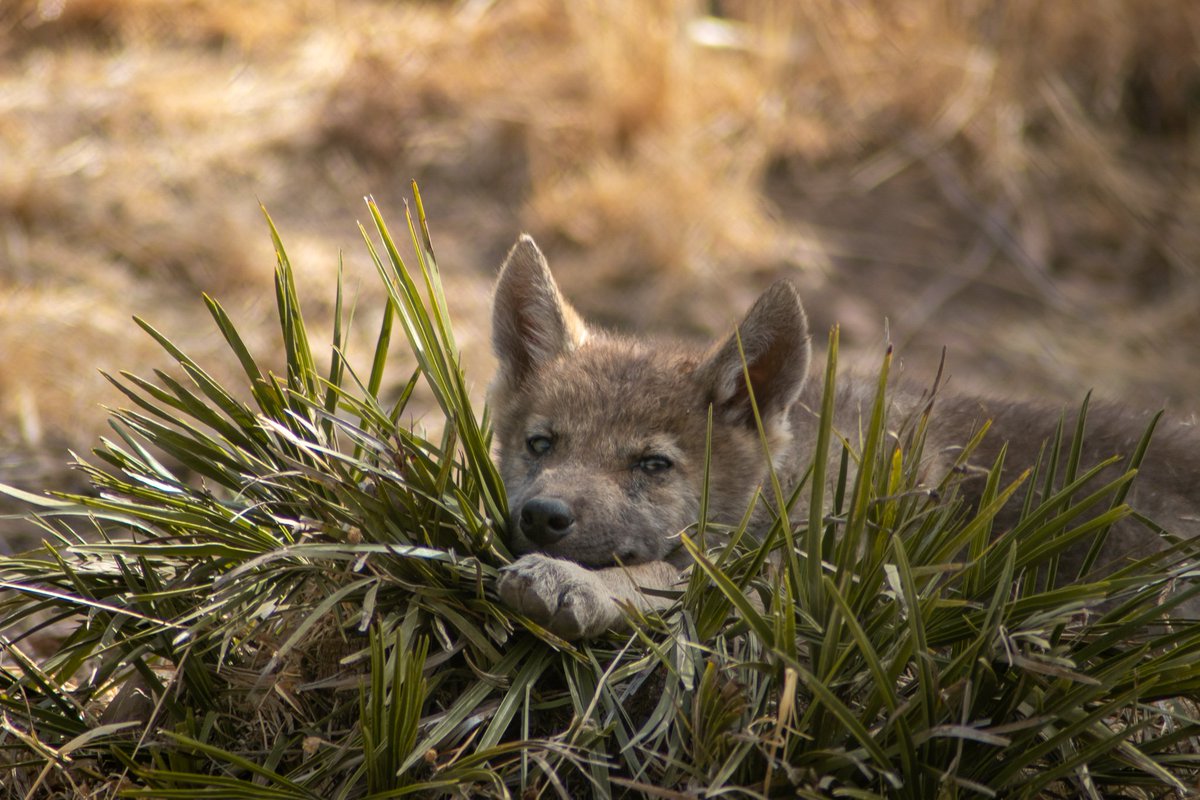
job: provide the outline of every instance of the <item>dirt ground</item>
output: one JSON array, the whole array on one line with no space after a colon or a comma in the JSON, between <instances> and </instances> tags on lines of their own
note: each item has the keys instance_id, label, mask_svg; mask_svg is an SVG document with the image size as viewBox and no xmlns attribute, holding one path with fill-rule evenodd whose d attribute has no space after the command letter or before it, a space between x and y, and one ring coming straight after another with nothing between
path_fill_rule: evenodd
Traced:
<instances>
[{"instance_id":1,"label":"dirt ground","mask_svg":"<svg viewBox=\"0 0 1200 800\"><path fill-rule=\"evenodd\" d=\"M1188 0L1110 0L1094 3L935 4L917 0L742 2L513 0L445 2L221 0L6 0L0 7L0 480L28 488L74 487L66 452L86 452L107 429L104 407L122 402L101 371L149 374L167 362L129 319L141 315L222 377L237 374L201 302L201 291L219 298L266 361L274 359L272 251L258 203L266 206L290 250L316 340L326 341L339 253L357 306L351 356L366 357L383 299L356 226L372 194L398 231L412 178L420 183L470 376L482 392L491 368L487 344L488 293L499 260L520 230L537 236L571 299L591 318L630 330L699 338L722 332L769 282L786 274L801 284L819 342L839 322L845 347L873 366L889 333L908 375L928 380L945 346L953 389L1078 401L1085 391L1194 419L1200 408L1200 5Z\"/></svg>"}]
</instances>

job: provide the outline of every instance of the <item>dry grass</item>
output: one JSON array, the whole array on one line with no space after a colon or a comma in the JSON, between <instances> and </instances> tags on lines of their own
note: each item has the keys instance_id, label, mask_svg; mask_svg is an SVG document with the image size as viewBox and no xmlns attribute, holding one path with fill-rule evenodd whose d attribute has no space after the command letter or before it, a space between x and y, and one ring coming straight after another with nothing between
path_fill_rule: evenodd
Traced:
<instances>
[{"instance_id":1,"label":"dry grass","mask_svg":"<svg viewBox=\"0 0 1200 800\"><path fill-rule=\"evenodd\" d=\"M266 314L273 263L254 201L265 202L291 243L301 285L323 301L344 247L352 286L369 272L358 259L354 223L363 193L396 207L413 176L424 185L472 373L481 387L486 373L486 299L493 268L519 228L540 235L572 296L593 316L642 329L701 335L722 327L765 282L781 274L799 275L818 326L842 320L849 342L873 346L887 314L902 353L923 372L945 343L956 384L1077 398L1083 389L1197 412L1200 286L1200 170L1195 143L1200 131L1200 6L1183 0L945 5L919 2L718 3L722 16L704 17L705 4L680 0L566 3L560 0L436 4L227 2L211 0L16 0L0 11L0 426L8 481L27 476L29 458L89 444L104 422L99 405L116 399L96 372L151 364L153 350L126 319L142 313L200 356L214 348L196 294L210 290L248 321ZM382 300L365 288L358 313L370 314Z\"/></svg>"}]
</instances>

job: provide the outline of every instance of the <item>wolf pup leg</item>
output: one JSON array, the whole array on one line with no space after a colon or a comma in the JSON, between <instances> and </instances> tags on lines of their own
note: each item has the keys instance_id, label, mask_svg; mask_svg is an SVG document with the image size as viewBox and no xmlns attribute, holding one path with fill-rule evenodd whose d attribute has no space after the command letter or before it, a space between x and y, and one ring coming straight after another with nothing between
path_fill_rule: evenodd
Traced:
<instances>
[{"instance_id":1,"label":"wolf pup leg","mask_svg":"<svg viewBox=\"0 0 1200 800\"><path fill-rule=\"evenodd\" d=\"M680 571L664 561L591 570L573 562L536 553L529 553L503 569L496 586L501 602L529 617L564 639L591 638L623 626L622 605L630 605L642 611L661 609L670 603L667 599L643 591L647 589L668 589L676 584Z\"/></svg>"}]
</instances>

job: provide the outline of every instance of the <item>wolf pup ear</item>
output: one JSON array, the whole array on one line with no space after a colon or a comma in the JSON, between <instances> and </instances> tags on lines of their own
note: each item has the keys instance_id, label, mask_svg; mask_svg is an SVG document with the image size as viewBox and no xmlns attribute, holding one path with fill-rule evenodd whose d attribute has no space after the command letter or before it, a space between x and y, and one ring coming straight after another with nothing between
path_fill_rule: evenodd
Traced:
<instances>
[{"instance_id":1,"label":"wolf pup ear","mask_svg":"<svg viewBox=\"0 0 1200 800\"><path fill-rule=\"evenodd\" d=\"M807 321L797 290L786 280L774 284L761 295L733 334L713 350L701 368L710 388L714 412L730 421L754 426L754 416L746 381L747 373L759 413L765 425L770 427L783 419L798 397L807 377L810 361L810 339ZM741 353L738 346L738 335L741 339Z\"/></svg>"},{"instance_id":2,"label":"wolf pup ear","mask_svg":"<svg viewBox=\"0 0 1200 800\"><path fill-rule=\"evenodd\" d=\"M563 298L550 272L546 259L530 236L522 235L510 251L501 268L494 295L492 341L493 349L499 361L498 377L502 383L516 387L539 367L579 347L587 339L587 329L579 315Z\"/></svg>"}]
</instances>

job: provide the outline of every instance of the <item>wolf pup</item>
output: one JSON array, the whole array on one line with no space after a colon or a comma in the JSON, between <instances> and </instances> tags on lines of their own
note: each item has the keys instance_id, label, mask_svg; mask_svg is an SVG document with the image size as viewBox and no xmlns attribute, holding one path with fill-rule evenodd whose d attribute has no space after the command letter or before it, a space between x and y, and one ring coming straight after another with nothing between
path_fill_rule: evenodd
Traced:
<instances>
[{"instance_id":1,"label":"wolf pup","mask_svg":"<svg viewBox=\"0 0 1200 800\"><path fill-rule=\"evenodd\" d=\"M511 500L511 549L521 557L503 571L496 587L501 600L564 638L591 637L623 623L622 603L643 609L664 607L667 601L642 591L673 588L688 560L677 535L698 520L703 479L709 408L713 408L709 519L735 525L767 476L750 391L757 406L777 473L785 488L799 480L813 453L822 386L806 381L811 359L808 325L795 287L784 280L773 285L758 299L734 333L706 352L652 343L588 328L562 296L534 239L523 235L506 257L495 289L492 341L500 366L488 393L495 426L497 463ZM1045 425L1046 410L1019 404L991 404L976 398L939 398L934 429L926 441L927 475L936 484L953 466L959 448L986 419L994 426L973 458L990 467L1004 441L1009 443L1008 463L1030 466L1052 429ZM1178 426L1165 431L1161 424L1128 501L1172 532L1184 537L1200 536L1200 437ZM1085 464L1133 451L1146 425L1108 408L1090 412ZM1134 523L1112 530L1097 564L1150 554L1166 547L1160 537ZM840 381L833 426L840 431L858 431L860 415L870 408L875 386ZM913 413L928 399L897 386L888 396L899 414Z\"/></svg>"}]
</instances>

